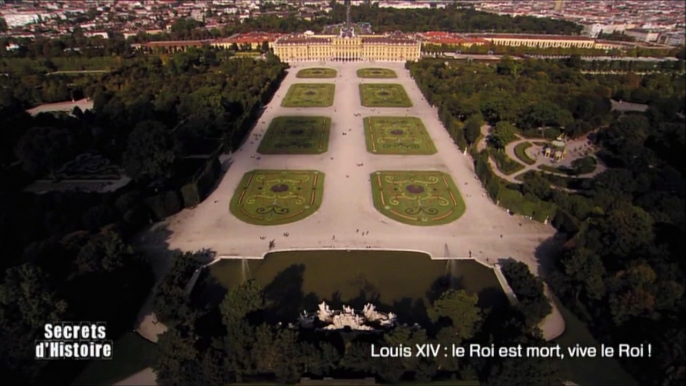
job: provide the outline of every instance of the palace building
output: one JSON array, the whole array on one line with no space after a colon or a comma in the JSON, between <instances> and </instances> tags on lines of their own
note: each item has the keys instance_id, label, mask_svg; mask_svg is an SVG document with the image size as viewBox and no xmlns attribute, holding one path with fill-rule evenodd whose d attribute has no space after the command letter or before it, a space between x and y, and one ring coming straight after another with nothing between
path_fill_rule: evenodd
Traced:
<instances>
[{"instance_id":1,"label":"palace building","mask_svg":"<svg viewBox=\"0 0 686 386\"><path fill-rule=\"evenodd\" d=\"M357 36L343 32L340 36L332 35L294 35L278 38L274 44L274 53L284 62L301 61L410 61L419 60L421 53L421 45L420 41L402 33L396 33L385 35L365 35Z\"/></svg>"},{"instance_id":2,"label":"palace building","mask_svg":"<svg viewBox=\"0 0 686 386\"><path fill-rule=\"evenodd\" d=\"M584 48L594 48L595 40L589 37L575 36L551 35L537 35L515 34L480 34L479 37L495 45L508 46L551 47L556 47L567 48L571 47Z\"/></svg>"},{"instance_id":3,"label":"palace building","mask_svg":"<svg viewBox=\"0 0 686 386\"><path fill-rule=\"evenodd\" d=\"M283 37L276 40L274 44L274 54L284 62L303 61L414 61L419 60L421 53L421 41L412 36L398 32L382 35L365 34L357 35L350 22L350 2L346 0L347 12L347 18L345 26L341 28L340 35L316 35L311 32Z\"/></svg>"}]
</instances>

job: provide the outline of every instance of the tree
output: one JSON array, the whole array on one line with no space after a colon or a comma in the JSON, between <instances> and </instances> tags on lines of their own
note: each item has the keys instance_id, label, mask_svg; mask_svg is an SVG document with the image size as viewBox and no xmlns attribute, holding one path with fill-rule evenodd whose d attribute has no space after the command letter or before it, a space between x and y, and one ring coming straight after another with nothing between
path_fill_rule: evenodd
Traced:
<instances>
[{"instance_id":1,"label":"tree","mask_svg":"<svg viewBox=\"0 0 686 386\"><path fill-rule=\"evenodd\" d=\"M561 261L564 267L566 275L571 279L575 288L575 296L578 300L579 293L583 290L589 298L599 300L604 296L605 292L604 278L605 270L602 261L598 255L585 248L577 248L564 255Z\"/></svg>"},{"instance_id":2,"label":"tree","mask_svg":"<svg viewBox=\"0 0 686 386\"><path fill-rule=\"evenodd\" d=\"M220 306L224 324L229 328L239 321L245 318L249 313L263 309L265 305L263 294L255 280L248 280L230 290L225 297Z\"/></svg>"},{"instance_id":3,"label":"tree","mask_svg":"<svg viewBox=\"0 0 686 386\"><path fill-rule=\"evenodd\" d=\"M598 219L592 223L599 232L601 247L606 253L618 256L628 256L649 245L654 238L653 227L654 220L641 208L624 201L619 201L610 209L607 215L603 218Z\"/></svg>"},{"instance_id":4,"label":"tree","mask_svg":"<svg viewBox=\"0 0 686 386\"><path fill-rule=\"evenodd\" d=\"M524 116L523 123L530 128L561 127L569 126L573 121L573 115L567 110L563 109L557 104L547 101L542 101L532 106Z\"/></svg>"},{"instance_id":5,"label":"tree","mask_svg":"<svg viewBox=\"0 0 686 386\"><path fill-rule=\"evenodd\" d=\"M517 65L513 58L508 55L504 55L501 59L497 66L497 70L498 74L503 75L513 75L517 78Z\"/></svg>"},{"instance_id":6,"label":"tree","mask_svg":"<svg viewBox=\"0 0 686 386\"><path fill-rule=\"evenodd\" d=\"M469 143L470 145L475 143L481 133L481 120L475 117L470 117L465 123L464 131L465 138Z\"/></svg>"},{"instance_id":7,"label":"tree","mask_svg":"<svg viewBox=\"0 0 686 386\"><path fill-rule=\"evenodd\" d=\"M196 384L200 371L197 357L199 352L195 347L191 337L174 328L170 328L159 337L158 344L159 355L156 363L152 366L157 375L157 382L164 385Z\"/></svg>"},{"instance_id":8,"label":"tree","mask_svg":"<svg viewBox=\"0 0 686 386\"><path fill-rule=\"evenodd\" d=\"M56 297L55 293L51 291L47 284L48 280L47 276L39 267L32 264L24 264L8 269L5 273L5 279L0 288L0 307L6 312L11 312L16 321L32 329L39 329L49 322L57 322L66 310L66 303Z\"/></svg>"},{"instance_id":9,"label":"tree","mask_svg":"<svg viewBox=\"0 0 686 386\"><path fill-rule=\"evenodd\" d=\"M510 123L506 121L499 121L496 125L491 131L491 135L489 137L489 142L495 147L499 149L503 149L506 145L516 139L516 128Z\"/></svg>"},{"instance_id":10,"label":"tree","mask_svg":"<svg viewBox=\"0 0 686 386\"><path fill-rule=\"evenodd\" d=\"M566 60L566 64L568 67L575 68L581 68L583 64L581 57L579 54L573 54Z\"/></svg>"},{"instance_id":11,"label":"tree","mask_svg":"<svg viewBox=\"0 0 686 386\"><path fill-rule=\"evenodd\" d=\"M549 200L552 195L552 190L550 186L550 182L544 177L538 173L534 173L525 177L524 183L521 185L522 193L525 194L531 194L543 200Z\"/></svg>"},{"instance_id":12,"label":"tree","mask_svg":"<svg viewBox=\"0 0 686 386\"><path fill-rule=\"evenodd\" d=\"M134 257L132 248L124 242L118 233L109 228L105 228L97 235L92 238L79 252L76 259L76 262L80 272L84 273L89 272L110 272L123 267Z\"/></svg>"},{"instance_id":13,"label":"tree","mask_svg":"<svg viewBox=\"0 0 686 386\"><path fill-rule=\"evenodd\" d=\"M487 385L497 386L501 385L520 386L543 386L561 384L561 373L559 368L558 361L554 361L547 358L531 358L517 357L515 358L506 358L498 368L488 376Z\"/></svg>"},{"instance_id":14,"label":"tree","mask_svg":"<svg viewBox=\"0 0 686 386\"><path fill-rule=\"evenodd\" d=\"M319 342L316 346L310 343L302 342L299 350L302 356L303 372L321 376L329 374L333 369L337 368L340 358L340 354L333 345L327 342Z\"/></svg>"},{"instance_id":15,"label":"tree","mask_svg":"<svg viewBox=\"0 0 686 386\"><path fill-rule=\"evenodd\" d=\"M383 338L385 343L390 347L398 347L402 345L405 347L414 347L422 344L427 343L428 339L425 330L421 329L415 330L407 326L398 326L389 333L385 334ZM412 356L410 357L404 357L399 359L400 362L405 371L413 371L419 366L420 358L416 356Z\"/></svg>"},{"instance_id":16,"label":"tree","mask_svg":"<svg viewBox=\"0 0 686 386\"><path fill-rule=\"evenodd\" d=\"M522 311L526 317L527 325L531 327L535 326L553 310L544 293L544 289L542 281L531 273L527 265L521 262L511 260L507 260L502 266L502 271L518 300Z\"/></svg>"},{"instance_id":17,"label":"tree","mask_svg":"<svg viewBox=\"0 0 686 386\"><path fill-rule=\"evenodd\" d=\"M655 296L647 290L643 288L633 288L617 294L610 295L609 300L610 309L614 323L617 325L621 325L631 318L641 316L652 317L655 306Z\"/></svg>"},{"instance_id":18,"label":"tree","mask_svg":"<svg viewBox=\"0 0 686 386\"><path fill-rule=\"evenodd\" d=\"M371 347L368 343L358 342L353 342L353 343L346 345L345 352L340 364L344 368L358 372L369 372L372 368L373 364L369 359L371 355Z\"/></svg>"},{"instance_id":19,"label":"tree","mask_svg":"<svg viewBox=\"0 0 686 386\"><path fill-rule=\"evenodd\" d=\"M166 130L162 124L156 121L145 121L136 125L129 138L126 150L123 155L123 161L124 167L128 175L135 180L140 181L154 181L161 178L168 178L172 176L174 172L174 166L180 153L178 144L174 136Z\"/></svg>"},{"instance_id":20,"label":"tree","mask_svg":"<svg viewBox=\"0 0 686 386\"><path fill-rule=\"evenodd\" d=\"M195 259L195 254L187 252L174 257L172 261L172 266L162 279L158 285L153 306L156 315L161 321L183 327L188 330L193 328L198 311L194 309L186 292L186 287L195 270L199 268L199 264Z\"/></svg>"},{"instance_id":21,"label":"tree","mask_svg":"<svg viewBox=\"0 0 686 386\"><path fill-rule=\"evenodd\" d=\"M35 175L41 173L48 171L53 177L58 168L76 155L76 148L74 136L71 131L64 129L48 127L35 127L28 130L20 139L15 150L17 157L22 163L25 170Z\"/></svg>"},{"instance_id":22,"label":"tree","mask_svg":"<svg viewBox=\"0 0 686 386\"><path fill-rule=\"evenodd\" d=\"M456 291L451 289L443 293L438 300L434 302L431 308L427 310L428 317L435 323L442 321L446 324L452 326L460 339L470 339L475 332L477 324L481 321L481 313L479 307L477 306L478 296L469 294L463 290Z\"/></svg>"}]
</instances>

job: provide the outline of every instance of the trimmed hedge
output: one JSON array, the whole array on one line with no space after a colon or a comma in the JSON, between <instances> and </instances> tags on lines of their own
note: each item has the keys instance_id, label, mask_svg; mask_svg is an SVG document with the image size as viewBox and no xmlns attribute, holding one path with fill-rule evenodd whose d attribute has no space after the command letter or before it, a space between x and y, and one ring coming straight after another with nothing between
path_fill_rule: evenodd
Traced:
<instances>
[{"instance_id":1,"label":"trimmed hedge","mask_svg":"<svg viewBox=\"0 0 686 386\"><path fill-rule=\"evenodd\" d=\"M562 232L572 235L576 234L579 230L579 225L575 218L564 210L558 208L552 220L551 224L557 229Z\"/></svg>"},{"instance_id":2,"label":"trimmed hedge","mask_svg":"<svg viewBox=\"0 0 686 386\"><path fill-rule=\"evenodd\" d=\"M156 221L160 221L167 217L177 213L183 209L182 201L179 193L175 190L171 190L148 198L145 201L148 207L151 211L153 215L153 219Z\"/></svg>"},{"instance_id":3,"label":"trimmed hedge","mask_svg":"<svg viewBox=\"0 0 686 386\"><path fill-rule=\"evenodd\" d=\"M460 150L463 151L467 148L468 144L465 138L464 134L463 123L452 116L447 108L443 105L441 105L438 110L439 116L439 120L441 121L451 137Z\"/></svg>"},{"instance_id":4,"label":"trimmed hedge","mask_svg":"<svg viewBox=\"0 0 686 386\"><path fill-rule=\"evenodd\" d=\"M188 284L196 269L199 269L201 265L195 258L195 254L188 252L172 257L172 266L160 281L157 287L153 304L153 309L158 320L168 324L172 327L178 323L182 323L189 315L188 309L190 302L189 296L185 290L186 285Z\"/></svg>"},{"instance_id":5,"label":"trimmed hedge","mask_svg":"<svg viewBox=\"0 0 686 386\"><path fill-rule=\"evenodd\" d=\"M487 191L492 200L516 214L532 217L535 220L542 222L555 216L557 208L554 203L543 201L532 195L524 195L518 190L509 188L507 183L494 174L488 162L488 154L486 150L476 154L476 150L472 150L471 154L475 161L475 170L477 175Z\"/></svg>"},{"instance_id":6,"label":"trimmed hedge","mask_svg":"<svg viewBox=\"0 0 686 386\"><path fill-rule=\"evenodd\" d=\"M493 149L489 149L489 153L496 163L498 168L502 173L506 175L510 175L523 169L525 166L515 161L510 159L504 152Z\"/></svg>"},{"instance_id":7,"label":"trimmed hedge","mask_svg":"<svg viewBox=\"0 0 686 386\"><path fill-rule=\"evenodd\" d=\"M515 154L519 160L529 165L531 165L535 164L535 160L531 159L526 153L526 149L532 146L532 144L528 142L524 142L515 146L514 150Z\"/></svg>"},{"instance_id":8,"label":"trimmed hedge","mask_svg":"<svg viewBox=\"0 0 686 386\"><path fill-rule=\"evenodd\" d=\"M552 312L552 307L549 302L544 293L544 289L543 282L537 277L530 272L528 266L524 263L509 259L501 265L502 271L519 302L519 307L526 319L527 325L531 327L538 325L546 316Z\"/></svg>"},{"instance_id":9,"label":"trimmed hedge","mask_svg":"<svg viewBox=\"0 0 686 386\"><path fill-rule=\"evenodd\" d=\"M197 205L205 199L210 193L221 173L221 164L216 156L209 159L204 168L188 183L181 188L181 194L186 208L193 207Z\"/></svg>"}]
</instances>

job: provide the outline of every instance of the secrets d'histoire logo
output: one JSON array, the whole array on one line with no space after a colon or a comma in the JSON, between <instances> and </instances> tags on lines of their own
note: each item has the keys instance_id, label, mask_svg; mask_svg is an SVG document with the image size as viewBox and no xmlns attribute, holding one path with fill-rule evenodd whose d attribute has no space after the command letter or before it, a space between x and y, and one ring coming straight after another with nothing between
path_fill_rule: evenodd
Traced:
<instances>
[{"instance_id":1,"label":"secrets d'histoire logo","mask_svg":"<svg viewBox=\"0 0 686 386\"><path fill-rule=\"evenodd\" d=\"M72 359L80 360L103 359L112 359L113 349L113 341L105 339L106 335L106 323L102 322L62 322L60 323L47 323L44 327L43 336L44 340L35 340L35 358L39 360L49 360Z\"/></svg>"}]
</instances>

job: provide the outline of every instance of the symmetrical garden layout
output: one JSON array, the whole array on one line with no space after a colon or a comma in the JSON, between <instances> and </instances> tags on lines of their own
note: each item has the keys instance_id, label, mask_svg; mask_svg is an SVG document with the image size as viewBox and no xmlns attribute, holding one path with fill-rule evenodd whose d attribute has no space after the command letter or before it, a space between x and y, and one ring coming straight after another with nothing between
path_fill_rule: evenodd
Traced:
<instances>
[{"instance_id":1,"label":"symmetrical garden layout","mask_svg":"<svg viewBox=\"0 0 686 386\"><path fill-rule=\"evenodd\" d=\"M307 170L254 170L245 174L237 188L231 201L230 210L236 217L245 222L257 225L278 225L298 221L312 214L320 207L322 199L324 182L324 174L317 171Z\"/></svg>"},{"instance_id":2,"label":"symmetrical garden layout","mask_svg":"<svg viewBox=\"0 0 686 386\"><path fill-rule=\"evenodd\" d=\"M373 84L360 84L360 95L362 105L366 107L412 107L412 103L402 85L398 84L390 84L377 83Z\"/></svg>"},{"instance_id":3,"label":"symmetrical garden layout","mask_svg":"<svg viewBox=\"0 0 686 386\"><path fill-rule=\"evenodd\" d=\"M331 119L327 117L307 116L287 116L283 117L277 117L272 120L268 129L257 150L260 154L320 154L326 152L328 147Z\"/></svg>"},{"instance_id":4,"label":"symmetrical garden layout","mask_svg":"<svg viewBox=\"0 0 686 386\"><path fill-rule=\"evenodd\" d=\"M374 205L379 212L392 219L405 224L422 226L447 224L459 218L465 212L465 204L450 175L436 171L378 171L371 174L371 181Z\"/></svg>"},{"instance_id":5,"label":"symmetrical garden layout","mask_svg":"<svg viewBox=\"0 0 686 386\"><path fill-rule=\"evenodd\" d=\"M299 83L291 85L281 105L283 107L328 107L333 105L335 85L327 83Z\"/></svg>"},{"instance_id":6,"label":"symmetrical garden layout","mask_svg":"<svg viewBox=\"0 0 686 386\"><path fill-rule=\"evenodd\" d=\"M365 68L357 70L357 76L360 78L397 78L397 74L392 70L384 68Z\"/></svg>"},{"instance_id":7,"label":"symmetrical garden layout","mask_svg":"<svg viewBox=\"0 0 686 386\"><path fill-rule=\"evenodd\" d=\"M299 71L296 76L298 78L335 78L337 74L336 70L328 68L308 68Z\"/></svg>"},{"instance_id":8,"label":"symmetrical garden layout","mask_svg":"<svg viewBox=\"0 0 686 386\"><path fill-rule=\"evenodd\" d=\"M368 151L375 154L423 155L430 155L436 153L436 149L431 139L422 122L419 118L411 117L366 117L364 120L366 142Z\"/></svg>"}]
</instances>

